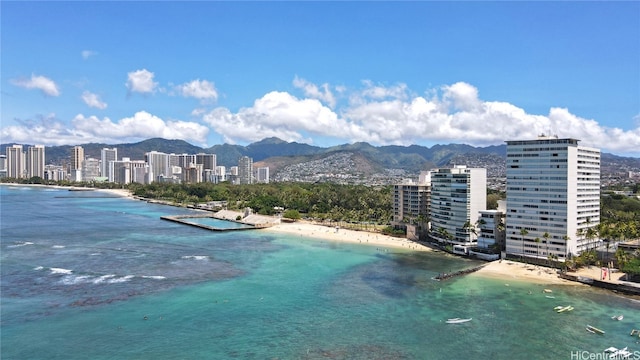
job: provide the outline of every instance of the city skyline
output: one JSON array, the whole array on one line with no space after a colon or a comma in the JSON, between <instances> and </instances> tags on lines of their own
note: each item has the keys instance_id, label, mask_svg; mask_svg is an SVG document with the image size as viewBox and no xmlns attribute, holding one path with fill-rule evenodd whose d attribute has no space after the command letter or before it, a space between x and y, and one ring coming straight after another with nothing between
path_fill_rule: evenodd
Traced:
<instances>
[{"instance_id":1,"label":"city skyline","mask_svg":"<svg viewBox=\"0 0 640 360\"><path fill-rule=\"evenodd\" d=\"M244 145L270 137L322 146L362 141L377 145L432 145L440 143L467 143L475 146L502 145L506 140L534 139L541 133L576 138L586 145L619 155L640 157L640 138L640 3L439 3L228 3L224 2L68 3L2 2L1 142L72 145L96 142L111 144L135 142L154 137L183 140L202 147L225 143Z\"/></svg>"}]
</instances>

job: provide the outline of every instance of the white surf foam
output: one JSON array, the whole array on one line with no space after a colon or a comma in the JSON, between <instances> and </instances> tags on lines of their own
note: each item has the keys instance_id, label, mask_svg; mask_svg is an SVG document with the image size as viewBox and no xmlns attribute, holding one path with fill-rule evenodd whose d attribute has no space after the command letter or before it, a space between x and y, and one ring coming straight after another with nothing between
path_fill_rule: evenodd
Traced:
<instances>
[{"instance_id":1,"label":"white surf foam","mask_svg":"<svg viewBox=\"0 0 640 360\"><path fill-rule=\"evenodd\" d=\"M149 276L145 275L140 277L150 279L162 280L167 278L164 276Z\"/></svg>"},{"instance_id":2,"label":"white surf foam","mask_svg":"<svg viewBox=\"0 0 640 360\"><path fill-rule=\"evenodd\" d=\"M109 274L107 275L100 276L91 281L95 284L98 284L103 283L108 280L113 278L117 276L114 274Z\"/></svg>"},{"instance_id":3,"label":"white surf foam","mask_svg":"<svg viewBox=\"0 0 640 360\"><path fill-rule=\"evenodd\" d=\"M61 268L50 268L51 274L72 274L72 270Z\"/></svg>"},{"instance_id":4,"label":"white surf foam","mask_svg":"<svg viewBox=\"0 0 640 360\"><path fill-rule=\"evenodd\" d=\"M121 283L129 281L136 276L132 275L127 275L125 276L116 278L108 279L107 282L108 283L110 284Z\"/></svg>"},{"instance_id":5,"label":"white surf foam","mask_svg":"<svg viewBox=\"0 0 640 360\"><path fill-rule=\"evenodd\" d=\"M67 285L73 285L80 284L90 282L92 277L87 275L74 275L70 274L72 275L65 275L60 281L62 284Z\"/></svg>"},{"instance_id":6,"label":"white surf foam","mask_svg":"<svg viewBox=\"0 0 640 360\"><path fill-rule=\"evenodd\" d=\"M35 244L32 242L16 242L12 245L9 245L6 247L10 248L14 248L26 246Z\"/></svg>"},{"instance_id":7,"label":"white surf foam","mask_svg":"<svg viewBox=\"0 0 640 360\"><path fill-rule=\"evenodd\" d=\"M185 259L199 260L201 261L205 260L209 260L209 256L201 255L191 255L187 256L183 256L180 258Z\"/></svg>"}]
</instances>

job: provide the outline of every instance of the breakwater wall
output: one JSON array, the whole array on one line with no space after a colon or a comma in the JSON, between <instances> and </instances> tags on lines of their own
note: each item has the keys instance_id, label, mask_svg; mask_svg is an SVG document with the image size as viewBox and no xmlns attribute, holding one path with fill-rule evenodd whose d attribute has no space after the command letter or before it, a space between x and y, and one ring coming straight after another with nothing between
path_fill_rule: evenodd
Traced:
<instances>
[{"instance_id":1,"label":"breakwater wall","mask_svg":"<svg viewBox=\"0 0 640 360\"><path fill-rule=\"evenodd\" d=\"M454 272L450 273L441 273L434 277L434 279L439 280L445 280L454 277L469 274L477 271L487 265L485 264L486 265L482 265L475 267Z\"/></svg>"},{"instance_id":2,"label":"breakwater wall","mask_svg":"<svg viewBox=\"0 0 640 360\"><path fill-rule=\"evenodd\" d=\"M173 216L161 216L161 219L164 220L175 222L208 230L213 231L232 231L249 230L253 230L261 227L249 224L243 223L244 227L238 228L220 228L204 224L201 224L188 221L189 218L214 218L210 215L175 215ZM224 221L229 221L228 219Z\"/></svg>"}]
</instances>

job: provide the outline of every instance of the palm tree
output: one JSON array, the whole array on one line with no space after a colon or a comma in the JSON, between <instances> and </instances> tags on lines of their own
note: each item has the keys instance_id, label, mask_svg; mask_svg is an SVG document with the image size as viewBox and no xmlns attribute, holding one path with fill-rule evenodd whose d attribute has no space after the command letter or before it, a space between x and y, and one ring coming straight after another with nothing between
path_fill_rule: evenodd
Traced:
<instances>
[{"instance_id":1,"label":"palm tree","mask_svg":"<svg viewBox=\"0 0 640 360\"><path fill-rule=\"evenodd\" d=\"M570 239L570 237L568 235L564 235L563 238L564 241L565 239L565 261L567 260L568 254L568 243Z\"/></svg>"},{"instance_id":2,"label":"palm tree","mask_svg":"<svg viewBox=\"0 0 640 360\"><path fill-rule=\"evenodd\" d=\"M528 233L528 232L525 228L521 228L520 231L520 233L522 241L522 260L524 260L524 235L525 237Z\"/></svg>"},{"instance_id":3,"label":"palm tree","mask_svg":"<svg viewBox=\"0 0 640 360\"><path fill-rule=\"evenodd\" d=\"M477 231L473 224L468 220L467 220L462 227L465 232L469 235L469 239L471 243L473 239L471 236L471 235L475 235L477 238Z\"/></svg>"},{"instance_id":4,"label":"palm tree","mask_svg":"<svg viewBox=\"0 0 640 360\"><path fill-rule=\"evenodd\" d=\"M539 258L539 244L541 241L539 237L536 237L534 240L535 244L536 242L537 248L537 258Z\"/></svg>"},{"instance_id":5,"label":"palm tree","mask_svg":"<svg viewBox=\"0 0 640 360\"><path fill-rule=\"evenodd\" d=\"M543 235L542 235L545 240L546 248L546 252L548 256L549 254L549 239L550 235L549 233L545 231Z\"/></svg>"}]
</instances>

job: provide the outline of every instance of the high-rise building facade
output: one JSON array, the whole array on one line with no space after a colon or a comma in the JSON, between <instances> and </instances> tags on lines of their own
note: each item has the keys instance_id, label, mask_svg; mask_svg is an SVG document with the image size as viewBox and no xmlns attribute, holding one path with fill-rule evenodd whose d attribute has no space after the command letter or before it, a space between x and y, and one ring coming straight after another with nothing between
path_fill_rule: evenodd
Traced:
<instances>
[{"instance_id":1,"label":"high-rise building facade","mask_svg":"<svg viewBox=\"0 0 640 360\"><path fill-rule=\"evenodd\" d=\"M42 145L34 145L36 146L30 146L27 150L26 165L27 178L36 177L44 178L45 168L45 147Z\"/></svg>"},{"instance_id":2,"label":"high-rise building facade","mask_svg":"<svg viewBox=\"0 0 640 360\"><path fill-rule=\"evenodd\" d=\"M599 242L595 230L600 221L600 149L578 146L579 140L569 138L561 139L555 137L541 136L535 140L521 140L507 141L506 180L506 254L546 259L550 257L564 261L569 254L577 255L583 251L596 247Z\"/></svg>"},{"instance_id":3,"label":"high-rise building facade","mask_svg":"<svg viewBox=\"0 0 640 360\"><path fill-rule=\"evenodd\" d=\"M26 165L25 156L22 145L14 145L6 147L6 163L7 177L14 178L22 178L26 176Z\"/></svg>"},{"instance_id":4,"label":"high-rise building facade","mask_svg":"<svg viewBox=\"0 0 640 360\"><path fill-rule=\"evenodd\" d=\"M269 183L270 179L269 178L269 168L267 167L261 167L256 169L256 182L261 183Z\"/></svg>"},{"instance_id":5,"label":"high-rise building facade","mask_svg":"<svg viewBox=\"0 0 640 360\"><path fill-rule=\"evenodd\" d=\"M411 181L394 185L393 206L393 215L392 226L399 228L406 229L407 238L414 240L418 240L421 236L426 235L428 230L429 218L429 204L431 189L430 178L425 178L421 177L420 183L415 183Z\"/></svg>"},{"instance_id":6,"label":"high-rise building facade","mask_svg":"<svg viewBox=\"0 0 640 360\"><path fill-rule=\"evenodd\" d=\"M107 178L109 182L114 182L114 178L112 170L114 168L110 162L117 161L117 148L113 148L111 149L107 148L103 148L101 151L100 175L100 176Z\"/></svg>"},{"instance_id":7,"label":"high-rise building facade","mask_svg":"<svg viewBox=\"0 0 640 360\"><path fill-rule=\"evenodd\" d=\"M431 172L431 190L430 207L431 237L441 242L449 243L462 246L471 246L476 242L475 225L481 210L486 210L486 168L468 168L464 166L457 166L453 168L442 168Z\"/></svg>"},{"instance_id":8,"label":"high-rise building facade","mask_svg":"<svg viewBox=\"0 0 640 360\"><path fill-rule=\"evenodd\" d=\"M86 158L82 164L82 181L89 182L94 181L100 177L100 160L93 158Z\"/></svg>"},{"instance_id":9,"label":"high-rise building facade","mask_svg":"<svg viewBox=\"0 0 640 360\"><path fill-rule=\"evenodd\" d=\"M247 156L243 156L239 159L238 166L238 180L240 184L253 184L253 159Z\"/></svg>"},{"instance_id":10,"label":"high-rise building facade","mask_svg":"<svg viewBox=\"0 0 640 360\"><path fill-rule=\"evenodd\" d=\"M160 181L164 178L169 178L173 176L173 172L170 163L170 158L169 154L164 153L155 151L152 151L145 154L145 159L149 166L148 171L148 183ZM178 159L175 156L174 159Z\"/></svg>"},{"instance_id":11,"label":"high-rise building facade","mask_svg":"<svg viewBox=\"0 0 640 360\"><path fill-rule=\"evenodd\" d=\"M74 146L71 150L71 160L70 169L71 181L82 181L82 169L84 161L84 149L80 146Z\"/></svg>"}]
</instances>

